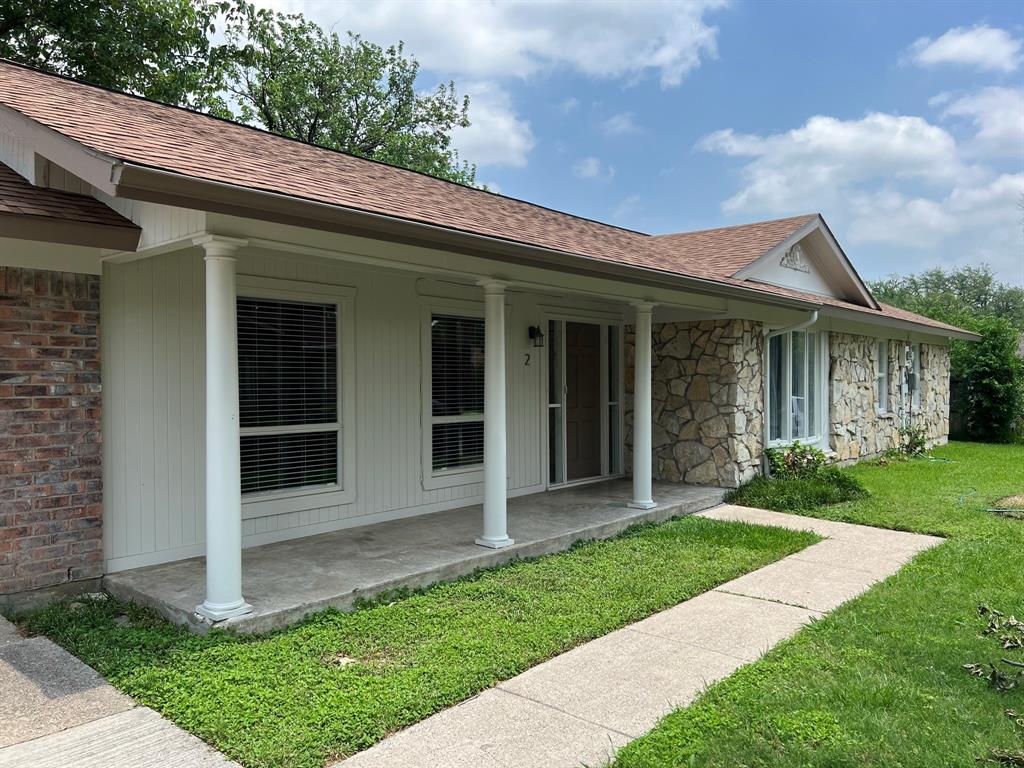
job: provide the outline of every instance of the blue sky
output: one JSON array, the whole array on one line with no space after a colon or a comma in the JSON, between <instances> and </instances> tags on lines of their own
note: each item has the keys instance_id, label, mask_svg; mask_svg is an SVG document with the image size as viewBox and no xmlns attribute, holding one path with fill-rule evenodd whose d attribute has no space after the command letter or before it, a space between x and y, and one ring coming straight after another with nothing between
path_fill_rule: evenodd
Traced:
<instances>
[{"instance_id":1,"label":"blue sky","mask_svg":"<svg viewBox=\"0 0 1024 768\"><path fill-rule=\"evenodd\" d=\"M1024 285L1024 17L1018 4L974 2L890 3L649 2L555 3L441 1L357 3L338 0L263 0L267 5L304 14L340 32L350 29L384 45L401 39L422 64L422 87L450 79L471 96L472 127L455 138L464 158L478 164L478 179L502 193L577 214L652 233L699 229L821 210L861 273L868 278L938 266L989 263L1002 280Z\"/></svg>"}]
</instances>

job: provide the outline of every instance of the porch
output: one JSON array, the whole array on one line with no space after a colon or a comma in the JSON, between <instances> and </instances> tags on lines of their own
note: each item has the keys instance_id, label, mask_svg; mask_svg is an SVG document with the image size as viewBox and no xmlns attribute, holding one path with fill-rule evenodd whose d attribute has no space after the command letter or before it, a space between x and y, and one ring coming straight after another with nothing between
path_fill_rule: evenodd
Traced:
<instances>
[{"instance_id":1,"label":"porch","mask_svg":"<svg viewBox=\"0 0 1024 768\"><path fill-rule=\"evenodd\" d=\"M371 597L398 587L421 587L458 577L519 558L534 557L563 550L580 540L608 538L639 522L659 522L717 505L725 492L716 488L656 483L654 490L659 505L651 509L629 508L633 488L628 480L614 480L508 499L508 534L516 543L500 549L482 548L473 542L480 532L481 504L244 549L242 555L242 587L253 611L217 623L244 632L265 632L294 622L306 615L330 607L350 609L357 599ZM113 596L152 607L167 619L203 632L211 625L194 611L205 595L205 563L202 557L109 574L103 585Z\"/></svg>"}]
</instances>

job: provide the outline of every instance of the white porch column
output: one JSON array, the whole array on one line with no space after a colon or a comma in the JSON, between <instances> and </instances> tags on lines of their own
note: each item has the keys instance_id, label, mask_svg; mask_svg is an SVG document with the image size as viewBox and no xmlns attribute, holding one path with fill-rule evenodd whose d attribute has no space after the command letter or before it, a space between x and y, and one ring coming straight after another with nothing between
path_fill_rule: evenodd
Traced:
<instances>
[{"instance_id":1,"label":"white porch column","mask_svg":"<svg viewBox=\"0 0 1024 768\"><path fill-rule=\"evenodd\" d=\"M511 546L515 542L507 535L507 427L505 356L505 283L497 280L480 281L485 293L485 350L484 445L484 480L483 535L475 540L478 545L496 549Z\"/></svg>"},{"instance_id":2,"label":"white porch column","mask_svg":"<svg viewBox=\"0 0 1024 768\"><path fill-rule=\"evenodd\" d=\"M651 328L653 304L649 302L638 302L634 304L635 312L634 411L633 442L633 497L627 506L639 509L650 509L657 506L652 497L652 418Z\"/></svg>"},{"instance_id":3,"label":"white porch column","mask_svg":"<svg viewBox=\"0 0 1024 768\"><path fill-rule=\"evenodd\" d=\"M206 535L206 596L195 612L212 621L218 621L251 612L253 607L246 603L241 591L241 491L236 289L236 261L232 254L246 241L205 235L194 242L205 250L205 307L206 397L205 406L206 470L205 493Z\"/></svg>"}]
</instances>

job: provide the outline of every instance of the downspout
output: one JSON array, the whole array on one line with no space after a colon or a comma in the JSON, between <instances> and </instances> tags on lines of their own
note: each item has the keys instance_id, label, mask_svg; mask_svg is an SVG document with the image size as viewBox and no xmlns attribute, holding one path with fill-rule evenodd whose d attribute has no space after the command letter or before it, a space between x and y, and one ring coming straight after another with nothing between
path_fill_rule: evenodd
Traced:
<instances>
[{"instance_id":1,"label":"downspout","mask_svg":"<svg viewBox=\"0 0 1024 768\"><path fill-rule=\"evenodd\" d=\"M764 408L762 417L763 429L762 471L765 476L769 476L769 466L767 458L767 451L769 440L770 418L768 412L768 379L769 373L767 365L765 365L763 375ZM815 309L811 311L806 319L795 324L778 329L772 330L766 326L761 330L765 340L765 346L763 358L767 362L768 347L767 342L771 337L804 329L816 323L819 316L819 310Z\"/></svg>"}]
</instances>

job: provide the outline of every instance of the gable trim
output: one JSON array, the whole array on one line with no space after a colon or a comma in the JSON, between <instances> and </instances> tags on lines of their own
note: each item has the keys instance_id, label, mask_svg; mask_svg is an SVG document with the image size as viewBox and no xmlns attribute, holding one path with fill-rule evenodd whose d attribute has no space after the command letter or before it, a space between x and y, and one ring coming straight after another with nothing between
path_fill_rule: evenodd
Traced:
<instances>
[{"instance_id":1,"label":"gable trim","mask_svg":"<svg viewBox=\"0 0 1024 768\"><path fill-rule=\"evenodd\" d=\"M781 258L790 248L808 235L815 231L820 231L837 257L837 262L851 281L858 295L866 306L878 310L879 306L856 271L821 215L817 214L814 219L808 222L744 267L732 275L736 279L749 280L753 278L757 268L766 262Z\"/></svg>"}]
</instances>

